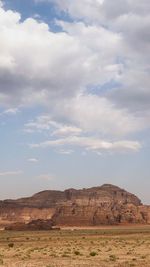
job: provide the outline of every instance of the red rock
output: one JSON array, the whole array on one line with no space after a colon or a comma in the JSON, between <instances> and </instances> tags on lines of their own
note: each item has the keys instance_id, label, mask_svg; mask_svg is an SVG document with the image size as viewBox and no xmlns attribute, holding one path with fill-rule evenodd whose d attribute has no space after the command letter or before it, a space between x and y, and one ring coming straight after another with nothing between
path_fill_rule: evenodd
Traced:
<instances>
[{"instance_id":1,"label":"red rock","mask_svg":"<svg viewBox=\"0 0 150 267\"><path fill-rule=\"evenodd\" d=\"M81 226L85 226L106 224L135 223L140 223L145 224L150 223L150 206L143 205L138 197L116 186L106 184L102 186L79 190L71 189L63 191L53 191L49 190L37 193L31 197L14 200L6 200L0 202L0 225L5 226L14 223L29 223L34 220L52 220L54 225Z\"/></svg>"}]
</instances>

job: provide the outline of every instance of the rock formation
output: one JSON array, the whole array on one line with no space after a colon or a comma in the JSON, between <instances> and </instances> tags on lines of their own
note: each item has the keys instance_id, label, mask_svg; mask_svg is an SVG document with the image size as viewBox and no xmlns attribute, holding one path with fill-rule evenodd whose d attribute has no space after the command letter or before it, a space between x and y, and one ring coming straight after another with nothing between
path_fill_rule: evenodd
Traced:
<instances>
[{"instance_id":1,"label":"rock formation","mask_svg":"<svg viewBox=\"0 0 150 267\"><path fill-rule=\"evenodd\" d=\"M49 190L38 193L28 198L24 198L16 200L6 200L0 202L0 223L1 227L11 224L18 223L23 223L27 224L36 220L50 220L54 225L79 226L85 226L107 224L109 225L114 224L139 223L146 224L150 224L150 206L143 205L138 197L116 186L105 184L103 186L80 190L70 189L63 191L53 191Z\"/></svg>"},{"instance_id":2,"label":"rock formation","mask_svg":"<svg viewBox=\"0 0 150 267\"><path fill-rule=\"evenodd\" d=\"M53 230L53 224L51 220L45 220L37 219L39 220L34 220L28 223L19 222L11 224L5 227L5 230L9 230L22 231L31 231L48 230Z\"/></svg>"}]
</instances>

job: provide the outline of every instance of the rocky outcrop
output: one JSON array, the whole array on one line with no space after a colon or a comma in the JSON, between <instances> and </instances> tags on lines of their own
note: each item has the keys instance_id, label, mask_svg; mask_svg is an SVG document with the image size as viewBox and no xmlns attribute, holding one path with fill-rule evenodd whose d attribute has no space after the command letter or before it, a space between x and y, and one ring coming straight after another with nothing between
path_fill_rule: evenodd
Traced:
<instances>
[{"instance_id":1,"label":"rocky outcrop","mask_svg":"<svg viewBox=\"0 0 150 267\"><path fill-rule=\"evenodd\" d=\"M77 226L109 224L144 223L150 223L150 206L143 205L138 197L116 186L105 184L105 185L88 189L77 190L75 189L70 189L63 191L53 191L49 190L38 193L29 198L24 198L16 200L6 200L0 202L0 225L3 226L14 223L29 223L34 220L51 220L54 225L72 225Z\"/></svg>"},{"instance_id":2,"label":"rocky outcrop","mask_svg":"<svg viewBox=\"0 0 150 267\"><path fill-rule=\"evenodd\" d=\"M5 230L23 231L34 231L49 230L53 230L53 224L51 220L45 220L37 219L39 220L34 220L28 223L22 223L20 222L11 224L5 227Z\"/></svg>"},{"instance_id":3,"label":"rocky outcrop","mask_svg":"<svg viewBox=\"0 0 150 267\"><path fill-rule=\"evenodd\" d=\"M54 213L55 213L55 209L47 208L38 208L26 207L26 203L24 207L23 207L17 204L13 203L13 205L7 204L2 203L1 205L0 203L0 225L3 226L7 225L11 223L16 223L18 222L25 223L23 222L27 223L33 220L42 219L46 220L51 219Z\"/></svg>"}]
</instances>

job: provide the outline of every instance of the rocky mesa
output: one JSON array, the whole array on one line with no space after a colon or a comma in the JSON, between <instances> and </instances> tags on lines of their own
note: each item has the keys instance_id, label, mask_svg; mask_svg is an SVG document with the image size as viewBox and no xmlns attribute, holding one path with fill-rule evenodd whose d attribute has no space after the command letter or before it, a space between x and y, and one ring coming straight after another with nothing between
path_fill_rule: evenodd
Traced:
<instances>
[{"instance_id":1,"label":"rocky mesa","mask_svg":"<svg viewBox=\"0 0 150 267\"><path fill-rule=\"evenodd\" d=\"M37 193L31 197L14 200L8 200L0 201L0 226L5 227L11 224L22 223L28 224L39 219L41 225L41 220L50 222L54 225L63 226L92 226L101 225L126 224L130 223L145 224L150 224L150 206L143 205L138 197L116 186L108 184L101 185L103 186L84 189L70 189L63 191L59 191L49 190Z\"/></svg>"}]
</instances>

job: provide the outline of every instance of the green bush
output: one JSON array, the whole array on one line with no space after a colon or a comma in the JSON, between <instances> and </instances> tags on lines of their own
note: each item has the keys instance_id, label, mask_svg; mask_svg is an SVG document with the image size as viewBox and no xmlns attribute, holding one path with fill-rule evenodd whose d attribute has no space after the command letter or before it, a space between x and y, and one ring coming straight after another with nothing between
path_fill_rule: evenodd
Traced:
<instances>
[{"instance_id":1,"label":"green bush","mask_svg":"<svg viewBox=\"0 0 150 267\"><path fill-rule=\"evenodd\" d=\"M90 251L90 256L96 256L98 254L94 251L92 251L91 253Z\"/></svg>"},{"instance_id":2,"label":"green bush","mask_svg":"<svg viewBox=\"0 0 150 267\"><path fill-rule=\"evenodd\" d=\"M77 251L74 251L75 256L76 255L80 255L80 252L76 250Z\"/></svg>"}]
</instances>

